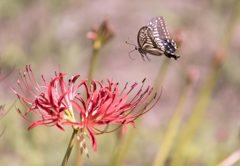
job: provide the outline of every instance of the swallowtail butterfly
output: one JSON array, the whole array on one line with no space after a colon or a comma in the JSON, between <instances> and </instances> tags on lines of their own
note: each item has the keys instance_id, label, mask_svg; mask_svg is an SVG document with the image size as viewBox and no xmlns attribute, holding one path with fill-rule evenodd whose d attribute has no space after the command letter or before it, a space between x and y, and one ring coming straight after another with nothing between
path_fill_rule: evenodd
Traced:
<instances>
[{"instance_id":1,"label":"swallowtail butterfly","mask_svg":"<svg viewBox=\"0 0 240 166\"><path fill-rule=\"evenodd\" d=\"M177 60L181 57L180 56L174 53L178 48L176 47L176 43L171 39L170 38L165 22L162 16L158 16L150 20L146 26L144 26L139 30L137 38L138 42L138 46L137 46L129 39L128 39L131 43L126 42L127 44L134 45L135 49L130 52L129 51L129 56L131 59L130 54L133 51L138 50L144 61L144 55L150 62L150 60L147 55L147 53L150 54L157 56L165 55L169 58Z\"/></svg>"}]
</instances>

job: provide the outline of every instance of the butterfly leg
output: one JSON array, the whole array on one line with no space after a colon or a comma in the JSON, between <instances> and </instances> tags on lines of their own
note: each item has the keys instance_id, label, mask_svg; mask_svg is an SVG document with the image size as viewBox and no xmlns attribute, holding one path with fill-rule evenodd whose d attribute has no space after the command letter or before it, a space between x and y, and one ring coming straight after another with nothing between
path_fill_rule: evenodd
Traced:
<instances>
[{"instance_id":1,"label":"butterfly leg","mask_svg":"<svg viewBox=\"0 0 240 166\"><path fill-rule=\"evenodd\" d=\"M151 59L147 56L147 53L145 56L150 63Z\"/></svg>"},{"instance_id":2,"label":"butterfly leg","mask_svg":"<svg viewBox=\"0 0 240 166\"><path fill-rule=\"evenodd\" d=\"M144 54L140 53L143 60L144 61L145 61L144 56Z\"/></svg>"}]
</instances>

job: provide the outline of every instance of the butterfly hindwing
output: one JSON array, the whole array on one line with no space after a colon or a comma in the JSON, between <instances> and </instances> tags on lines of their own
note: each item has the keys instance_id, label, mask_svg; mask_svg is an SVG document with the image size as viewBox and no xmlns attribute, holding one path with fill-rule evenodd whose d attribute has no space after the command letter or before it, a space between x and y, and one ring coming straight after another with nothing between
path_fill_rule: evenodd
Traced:
<instances>
[{"instance_id":1,"label":"butterfly hindwing","mask_svg":"<svg viewBox=\"0 0 240 166\"><path fill-rule=\"evenodd\" d=\"M149 27L145 26L143 27L139 30L138 37L138 43L139 47L144 51L142 52L148 53L154 55L162 55L163 53L163 51L158 49L158 47L153 39L150 35L151 35L151 29Z\"/></svg>"},{"instance_id":2,"label":"butterfly hindwing","mask_svg":"<svg viewBox=\"0 0 240 166\"><path fill-rule=\"evenodd\" d=\"M150 44L151 46L151 41L147 33L148 28L149 27L145 26L141 28L138 33L138 43L139 47L144 48L145 48L145 46Z\"/></svg>"}]
</instances>

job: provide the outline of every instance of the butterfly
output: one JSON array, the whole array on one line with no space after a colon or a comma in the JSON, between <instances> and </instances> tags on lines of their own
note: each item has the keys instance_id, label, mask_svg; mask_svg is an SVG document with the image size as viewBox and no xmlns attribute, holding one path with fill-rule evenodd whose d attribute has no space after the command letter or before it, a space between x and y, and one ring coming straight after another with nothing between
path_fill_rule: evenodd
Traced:
<instances>
[{"instance_id":1,"label":"butterfly","mask_svg":"<svg viewBox=\"0 0 240 166\"><path fill-rule=\"evenodd\" d=\"M150 58L148 58L147 53L152 55L159 56L164 55L168 57L169 58L177 60L181 57L180 56L176 54L174 54L177 49L176 44L170 37L164 20L162 16L157 16L159 17L155 17L149 21L147 25L142 27L139 31L137 36L138 46L134 44L134 42L129 39L128 39L131 43L126 42L127 44L134 45L135 49L129 52L129 56L132 60L130 53L136 50L138 50L142 57L145 62L144 55L150 62Z\"/></svg>"}]
</instances>

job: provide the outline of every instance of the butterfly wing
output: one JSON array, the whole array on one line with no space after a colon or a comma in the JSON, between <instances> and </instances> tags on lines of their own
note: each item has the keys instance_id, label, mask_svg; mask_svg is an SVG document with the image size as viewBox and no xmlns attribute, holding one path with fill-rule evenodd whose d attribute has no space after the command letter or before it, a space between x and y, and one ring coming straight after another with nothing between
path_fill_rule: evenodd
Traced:
<instances>
[{"instance_id":1,"label":"butterfly wing","mask_svg":"<svg viewBox=\"0 0 240 166\"><path fill-rule=\"evenodd\" d=\"M159 16L150 20L148 24L147 25L151 31L150 38L152 38L158 46L159 49L161 49L166 52L171 54L175 52L177 48L176 45L176 43L171 39L170 38L165 21L164 21L163 17Z\"/></svg>"},{"instance_id":2,"label":"butterfly wing","mask_svg":"<svg viewBox=\"0 0 240 166\"><path fill-rule=\"evenodd\" d=\"M153 36L162 40L167 39L171 38L170 37L166 26L165 21L162 16L157 16L159 17L155 17L148 22L147 26L151 29Z\"/></svg>"},{"instance_id":3,"label":"butterfly wing","mask_svg":"<svg viewBox=\"0 0 240 166\"><path fill-rule=\"evenodd\" d=\"M145 26L141 28L138 33L138 43L139 47L143 49L144 48L148 45L151 46L151 44L152 44L147 32L149 28L146 26Z\"/></svg>"},{"instance_id":4,"label":"butterfly wing","mask_svg":"<svg viewBox=\"0 0 240 166\"><path fill-rule=\"evenodd\" d=\"M163 54L163 51L159 49L158 48L158 47L156 43L150 35L151 35L151 29L149 27L145 26L141 28L138 33L138 44L140 48L139 51L141 50L145 53L144 54L148 53L154 55L158 55L158 56Z\"/></svg>"},{"instance_id":5,"label":"butterfly wing","mask_svg":"<svg viewBox=\"0 0 240 166\"><path fill-rule=\"evenodd\" d=\"M179 55L173 53L177 50L176 44L170 37L164 20L163 17L159 16L154 18L150 20L148 24L140 29L137 37L139 46L135 48L140 52L143 58L143 54L144 55L149 59L147 56L147 53L158 56L165 54L167 57L172 58L176 60L178 60L180 56Z\"/></svg>"}]
</instances>

